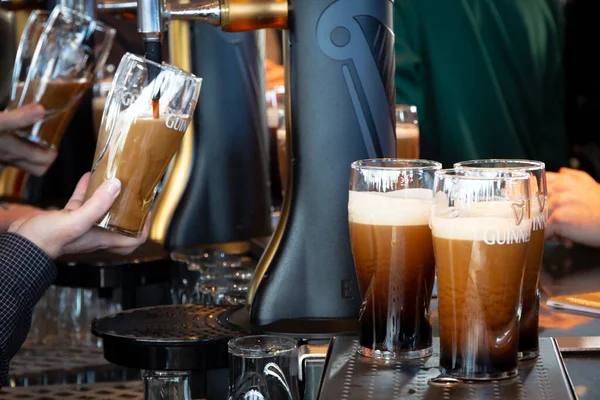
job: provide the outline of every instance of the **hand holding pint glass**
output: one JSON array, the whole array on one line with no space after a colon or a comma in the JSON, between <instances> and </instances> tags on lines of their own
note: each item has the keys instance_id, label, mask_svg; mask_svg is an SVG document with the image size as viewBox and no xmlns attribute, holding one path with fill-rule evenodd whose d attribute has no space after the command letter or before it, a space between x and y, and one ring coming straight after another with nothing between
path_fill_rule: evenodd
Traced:
<instances>
[{"instance_id":1,"label":"hand holding pint glass","mask_svg":"<svg viewBox=\"0 0 600 400\"><path fill-rule=\"evenodd\" d=\"M373 159L352 162L348 208L351 244L362 300L362 304L359 316L359 352L365 356L387 359L406 359L426 357L432 354L432 327L430 313L430 305L435 275L435 264L429 219L433 196L434 172L442 168L440 163L422 160Z\"/></svg>"},{"instance_id":2,"label":"hand holding pint glass","mask_svg":"<svg viewBox=\"0 0 600 400\"><path fill-rule=\"evenodd\" d=\"M181 141L192 118L200 91L201 79L167 64L158 64L128 53L122 59L114 78L111 90L108 96L98 137L98 143L92 169L92 175L86 198L90 196L104 181L117 177L122 183L123 189L109 211L98 223L100 227L132 236L139 236L154 199L157 186L172 158L179 149Z\"/></svg>"},{"instance_id":3,"label":"hand holding pint glass","mask_svg":"<svg viewBox=\"0 0 600 400\"><path fill-rule=\"evenodd\" d=\"M440 366L443 375L470 380L493 380L513 377L517 374L518 354L518 326L520 314L520 297L524 270L532 226L530 207L530 175L521 171L465 169L437 171L435 177L435 195L430 224L432 230L438 278L438 304L440 327Z\"/></svg>"},{"instance_id":4,"label":"hand holding pint glass","mask_svg":"<svg viewBox=\"0 0 600 400\"><path fill-rule=\"evenodd\" d=\"M539 353L539 305L540 297L539 286L540 274L545 242L545 232L547 216L547 188L544 162L525 160L508 160L490 159L488 160L475 160L462 162L455 164L455 168L491 168L522 171L530 174L530 186L532 225L532 232L525 269L522 293L522 311L519 327L519 359L528 359L536 357Z\"/></svg>"}]
</instances>

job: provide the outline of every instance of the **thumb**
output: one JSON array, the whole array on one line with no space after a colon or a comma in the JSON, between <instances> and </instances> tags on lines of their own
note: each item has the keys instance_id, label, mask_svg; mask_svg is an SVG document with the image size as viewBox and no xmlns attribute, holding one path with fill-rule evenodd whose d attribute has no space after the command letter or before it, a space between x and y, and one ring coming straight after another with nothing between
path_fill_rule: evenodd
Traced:
<instances>
[{"instance_id":1,"label":"thumb","mask_svg":"<svg viewBox=\"0 0 600 400\"><path fill-rule=\"evenodd\" d=\"M0 114L0 131L8 131L29 126L33 124L44 116L44 109L41 105L33 104L29 104Z\"/></svg>"},{"instance_id":2,"label":"thumb","mask_svg":"<svg viewBox=\"0 0 600 400\"><path fill-rule=\"evenodd\" d=\"M120 192L121 187L121 183L118 179L115 178L105 181L83 205L75 210L71 211L74 222L78 228L88 229L99 219L105 215L112 205Z\"/></svg>"}]
</instances>

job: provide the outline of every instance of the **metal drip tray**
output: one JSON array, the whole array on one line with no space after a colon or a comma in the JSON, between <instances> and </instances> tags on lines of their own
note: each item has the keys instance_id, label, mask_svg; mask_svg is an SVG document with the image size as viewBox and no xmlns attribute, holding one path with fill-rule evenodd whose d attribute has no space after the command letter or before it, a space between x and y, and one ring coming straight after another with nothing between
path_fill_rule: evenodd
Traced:
<instances>
[{"instance_id":1,"label":"metal drip tray","mask_svg":"<svg viewBox=\"0 0 600 400\"><path fill-rule=\"evenodd\" d=\"M529 399L544 400L549 399L558 400L577 399L555 340L551 338L540 338L540 358L521 364L518 377L505 381L494 381L487 383L462 383L443 386L429 384L430 379L439 376L439 339L434 338L434 354L428 359L420 362L390 363L366 358L357 354L358 342L354 337L338 337L333 340L329 352L318 396L318 400L342 400L415 399L433 400L441 399L448 400L503 399L520 400Z\"/></svg>"},{"instance_id":2,"label":"metal drip tray","mask_svg":"<svg viewBox=\"0 0 600 400\"><path fill-rule=\"evenodd\" d=\"M69 399L92 400L109 400L117 399L140 400L144 399L143 384L141 381L131 381L133 382L104 383L89 385L56 385L9 388L3 388L0 392L0 399L5 400L21 399L36 400Z\"/></svg>"}]
</instances>

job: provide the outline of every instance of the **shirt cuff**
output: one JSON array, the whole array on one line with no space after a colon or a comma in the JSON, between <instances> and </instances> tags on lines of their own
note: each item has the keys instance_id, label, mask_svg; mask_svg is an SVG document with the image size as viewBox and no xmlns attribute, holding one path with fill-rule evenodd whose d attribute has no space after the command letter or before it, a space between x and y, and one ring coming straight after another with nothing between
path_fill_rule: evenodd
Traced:
<instances>
[{"instance_id":1,"label":"shirt cuff","mask_svg":"<svg viewBox=\"0 0 600 400\"><path fill-rule=\"evenodd\" d=\"M30 328L32 310L47 289L56 278L56 266L50 257L32 242L17 234L9 233L0 233L0 321L0 382L0 386L6 385L10 358L17 352L25 339Z\"/></svg>"}]
</instances>

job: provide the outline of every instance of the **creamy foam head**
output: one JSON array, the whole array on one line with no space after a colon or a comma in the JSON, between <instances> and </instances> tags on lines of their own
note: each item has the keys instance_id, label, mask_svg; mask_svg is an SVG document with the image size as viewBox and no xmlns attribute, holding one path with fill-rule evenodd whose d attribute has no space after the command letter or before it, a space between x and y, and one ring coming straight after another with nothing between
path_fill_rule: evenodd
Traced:
<instances>
[{"instance_id":1,"label":"creamy foam head","mask_svg":"<svg viewBox=\"0 0 600 400\"><path fill-rule=\"evenodd\" d=\"M350 191L348 207L350 222L365 224L389 226L407 226L428 225L432 203L433 191L428 189L404 189L396 191L383 193L379 192L362 192Z\"/></svg>"},{"instance_id":2,"label":"creamy foam head","mask_svg":"<svg viewBox=\"0 0 600 400\"><path fill-rule=\"evenodd\" d=\"M449 208L444 208L437 204L430 224L433 236L443 238L458 240L471 240L484 241L489 244L503 244L507 239L509 243L525 241L529 241L532 224L532 219L524 215L519 223L516 214L525 212L524 208L519 207L517 203L505 201L491 201L487 202L472 203L468 206Z\"/></svg>"},{"instance_id":3,"label":"creamy foam head","mask_svg":"<svg viewBox=\"0 0 600 400\"><path fill-rule=\"evenodd\" d=\"M417 125L413 124L404 123L396 124L396 139L402 139L417 138L419 135L419 129Z\"/></svg>"},{"instance_id":4,"label":"creamy foam head","mask_svg":"<svg viewBox=\"0 0 600 400\"><path fill-rule=\"evenodd\" d=\"M532 219L525 219L517 226L514 219L489 217L477 218L465 218L461 217L452 219L439 218L433 217L430 225L432 229L432 233L434 237L456 240L477 241L482 241L488 244L508 244L528 242L530 238L532 223Z\"/></svg>"}]
</instances>

